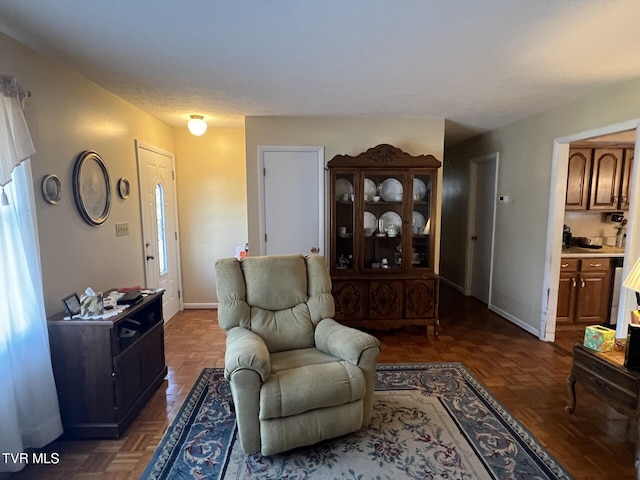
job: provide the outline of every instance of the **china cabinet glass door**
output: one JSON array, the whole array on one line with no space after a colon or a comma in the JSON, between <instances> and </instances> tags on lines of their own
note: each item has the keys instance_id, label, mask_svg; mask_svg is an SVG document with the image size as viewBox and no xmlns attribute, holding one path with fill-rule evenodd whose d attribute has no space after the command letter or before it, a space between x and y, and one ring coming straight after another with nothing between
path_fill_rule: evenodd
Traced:
<instances>
[{"instance_id":1,"label":"china cabinet glass door","mask_svg":"<svg viewBox=\"0 0 640 480\"><path fill-rule=\"evenodd\" d=\"M413 208L411 222L411 251L408 260L412 268L427 269L432 268L431 261L431 232L432 198L432 176L429 174L415 174L413 177L413 199L412 197Z\"/></svg>"},{"instance_id":2,"label":"china cabinet glass door","mask_svg":"<svg viewBox=\"0 0 640 480\"><path fill-rule=\"evenodd\" d=\"M407 233L403 231L403 223L405 191L405 176L400 173L396 174L373 172L367 172L362 174L360 181L364 208L362 220L363 230L363 242L362 269L367 271L372 270L390 270L397 271L403 267L403 237Z\"/></svg>"},{"instance_id":3,"label":"china cabinet glass door","mask_svg":"<svg viewBox=\"0 0 640 480\"><path fill-rule=\"evenodd\" d=\"M341 173L337 172L335 176L334 185L334 204L335 222L332 223L335 227L334 236L335 248L334 269L342 271L354 269L354 256L355 210L354 173Z\"/></svg>"}]
</instances>

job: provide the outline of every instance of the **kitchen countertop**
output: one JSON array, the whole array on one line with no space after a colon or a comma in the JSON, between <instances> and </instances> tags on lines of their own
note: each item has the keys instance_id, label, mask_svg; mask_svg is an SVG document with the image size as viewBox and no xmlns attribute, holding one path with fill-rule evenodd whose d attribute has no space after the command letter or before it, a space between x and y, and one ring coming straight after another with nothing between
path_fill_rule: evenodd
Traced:
<instances>
[{"instance_id":1,"label":"kitchen countertop","mask_svg":"<svg viewBox=\"0 0 640 480\"><path fill-rule=\"evenodd\" d=\"M624 257L624 248L617 248L613 246L604 246L600 249L592 249L575 246L566 249L562 249L561 258L575 258L588 256L596 258L601 257Z\"/></svg>"}]
</instances>

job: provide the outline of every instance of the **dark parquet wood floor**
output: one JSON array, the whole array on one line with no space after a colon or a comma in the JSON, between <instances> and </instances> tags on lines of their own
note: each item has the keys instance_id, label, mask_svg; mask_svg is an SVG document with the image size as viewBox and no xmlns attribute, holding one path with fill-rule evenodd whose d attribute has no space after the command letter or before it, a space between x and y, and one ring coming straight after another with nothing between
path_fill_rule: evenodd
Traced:
<instances>
[{"instance_id":1,"label":"dark parquet wood floor","mask_svg":"<svg viewBox=\"0 0 640 480\"><path fill-rule=\"evenodd\" d=\"M379 363L450 361L463 362L499 401L524 424L577 480L634 479L634 433L627 419L577 386L578 404L573 415L563 410L568 401L566 381L571 366L573 342L582 340L583 329L563 327L558 333L557 343L545 343L491 312L477 300L463 296L449 287L442 286L440 303L441 325L439 339L426 338L423 329L413 327L394 331L375 333L384 346ZM55 441L45 450L58 453L61 459L57 465L31 466L12 476L12 480L33 479L94 479L107 480L134 479L140 476L169 423L173 419L202 368L207 367L222 367L224 363L224 332L217 327L215 310L191 310L180 313L166 325L166 355L169 372L167 379L121 438L113 440Z\"/></svg>"}]
</instances>

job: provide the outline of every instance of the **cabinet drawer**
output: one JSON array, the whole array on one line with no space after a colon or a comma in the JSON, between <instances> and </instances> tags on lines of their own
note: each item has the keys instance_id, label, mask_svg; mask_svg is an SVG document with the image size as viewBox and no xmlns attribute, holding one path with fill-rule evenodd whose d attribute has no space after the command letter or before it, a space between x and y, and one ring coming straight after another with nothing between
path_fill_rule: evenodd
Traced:
<instances>
[{"instance_id":1,"label":"cabinet drawer","mask_svg":"<svg viewBox=\"0 0 640 480\"><path fill-rule=\"evenodd\" d=\"M624 390L637 393L639 383L637 378L625 372L619 368L593 355L583 351L579 348L574 349L574 368L580 368L586 372L608 379Z\"/></svg>"},{"instance_id":2,"label":"cabinet drawer","mask_svg":"<svg viewBox=\"0 0 640 480\"><path fill-rule=\"evenodd\" d=\"M621 406L635 412L637 407L638 399L637 391L625 389L621 385L613 383L607 379L596 374L591 370L586 369L579 365L574 365L573 372L578 383L582 385L584 389L590 393L615 406Z\"/></svg>"},{"instance_id":3,"label":"cabinet drawer","mask_svg":"<svg viewBox=\"0 0 640 480\"><path fill-rule=\"evenodd\" d=\"M587 258L581 260L581 271L608 271L610 267L610 258L601 258L585 259Z\"/></svg>"},{"instance_id":4,"label":"cabinet drawer","mask_svg":"<svg viewBox=\"0 0 640 480\"><path fill-rule=\"evenodd\" d=\"M572 258L569 259L565 258L561 258L561 262L560 267L561 267L561 271L578 271L578 266L579 262L578 259Z\"/></svg>"}]
</instances>

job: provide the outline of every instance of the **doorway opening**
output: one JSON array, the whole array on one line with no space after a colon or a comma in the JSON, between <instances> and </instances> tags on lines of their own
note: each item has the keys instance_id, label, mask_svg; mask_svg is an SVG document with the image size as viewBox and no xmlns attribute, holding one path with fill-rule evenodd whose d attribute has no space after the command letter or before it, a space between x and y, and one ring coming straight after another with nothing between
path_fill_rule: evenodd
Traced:
<instances>
[{"instance_id":1,"label":"doorway opening","mask_svg":"<svg viewBox=\"0 0 640 480\"><path fill-rule=\"evenodd\" d=\"M470 182L469 203L467 223L467 230L469 234L466 244L466 264L464 294L473 296L489 306L491 305L491 289L493 268L496 202L498 178L498 158L499 154L497 152L484 156L469 160Z\"/></svg>"},{"instance_id":2,"label":"doorway opening","mask_svg":"<svg viewBox=\"0 0 640 480\"><path fill-rule=\"evenodd\" d=\"M558 294L560 285L563 227L566 223L565 210L569 161L569 152L572 145L605 139L621 138L622 133L633 145L637 149L640 126L640 118L560 138L554 140L550 198L545 261L545 268L541 318L539 338L546 341L554 341L557 327L556 317L558 312ZM628 214L627 239L624 251L624 265L621 276L625 277L640 253L640 229L635 228L634 219L639 208L640 196L636 194L639 188L632 188L628 201ZM628 312L635 308L635 294L623 288L620 293L616 332L617 337L625 336L628 322ZM633 166L629 176L632 186L640 186L640 171L637 160Z\"/></svg>"}]
</instances>

